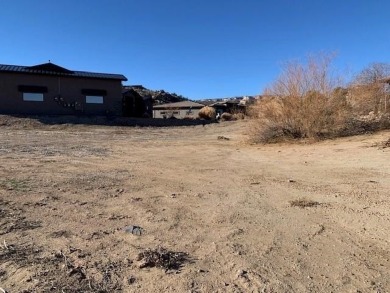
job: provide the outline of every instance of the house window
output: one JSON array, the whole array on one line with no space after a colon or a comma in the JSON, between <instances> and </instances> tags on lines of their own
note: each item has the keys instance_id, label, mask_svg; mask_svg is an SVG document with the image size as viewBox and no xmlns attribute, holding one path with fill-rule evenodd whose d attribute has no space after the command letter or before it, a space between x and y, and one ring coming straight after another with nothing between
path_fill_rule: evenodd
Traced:
<instances>
[{"instance_id":1,"label":"house window","mask_svg":"<svg viewBox=\"0 0 390 293\"><path fill-rule=\"evenodd\" d=\"M27 101L42 102L44 101L44 93L47 93L48 91L47 87L43 86L27 85L19 85L18 87L18 91L22 93L23 99L23 101Z\"/></svg>"},{"instance_id":2,"label":"house window","mask_svg":"<svg viewBox=\"0 0 390 293\"><path fill-rule=\"evenodd\" d=\"M44 93L23 93L23 101L30 101L43 102L44 99L43 94Z\"/></svg>"},{"instance_id":3,"label":"house window","mask_svg":"<svg viewBox=\"0 0 390 293\"><path fill-rule=\"evenodd\" d=\"M103 96L91 96L87 95L86 98L86 103L91 104L103 104Z\"/></svg>"}]
</instances>

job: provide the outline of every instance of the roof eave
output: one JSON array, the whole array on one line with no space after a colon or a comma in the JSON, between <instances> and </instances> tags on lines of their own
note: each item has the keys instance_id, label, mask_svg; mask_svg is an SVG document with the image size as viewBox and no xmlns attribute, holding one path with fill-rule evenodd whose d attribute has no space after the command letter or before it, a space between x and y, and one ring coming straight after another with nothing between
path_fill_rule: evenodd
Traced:
<instances>
[{"instance_id":1,"label":"roof eave","mask_svg":"<svg viewBox=\"0 0 390 293\"><path fill-rule=\"evenodd\" d=\"M32 72L5 70L0 70L1 73L25 74L30 75L37 75L50 76L63 77L89 79L94 79L113 80L128 81L128 80L125 76L121 75L109 77L99 76L85 76L73 74L60 73L52 72ZM96 73L99 74L101 73Z\"/></svg>"}]
</instances>

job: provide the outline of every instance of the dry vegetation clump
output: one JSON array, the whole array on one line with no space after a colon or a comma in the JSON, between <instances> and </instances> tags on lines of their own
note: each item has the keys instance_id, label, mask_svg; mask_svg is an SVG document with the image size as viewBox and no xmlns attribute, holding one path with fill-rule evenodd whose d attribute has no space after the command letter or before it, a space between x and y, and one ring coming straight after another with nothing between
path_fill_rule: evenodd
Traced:
<instances>
[{"instance_id":1,"label":"dry vegetation clump","mask_svg":"<svg viewBox=\"0 0 390 293\"><path fill-rule=\"evenodd\" d=\"M185 262L189 261L189 257L187 253L181 252L176 252L170 251L162 247L158 247L155 249L148 249L138 254L137 260L142 262L139 268L152 267L156 267L164 269L166 271L174 270L178 270L182 267Z\"/></svg>"},{"instance_id":2,"label":"dry vegetation clump","mask_svg":"<svg viewBox=\"0 0 390 293\"><path fill-rule=\"evenodd\" d=\"M282 98L265 98L259 101L252 109L256 114L252 137L256 142L271 142L288 138L294 139L309 138L319 139L329 137L335 137L342 133L349 118L349 109L344 100L330 96L330 97L316 93L310 93L302 97L290 96Z\"/></svg>"},{"instance_id":3,"label":"dry vegetation clump","mask_svg":"<svg viewBox=\"0 0 390 293\"><path fill-rule=\"evenodd\" d=\"M237 111L239 112L227 113L229 112L224 112L221 116L221 120L224 121L232 121L241 120L245 119L245 114L241 112Z\"/></svg>"},{"instance_id":4,"label":"dry vegetation clump","mask_svg":"<svg viewBox=\"0 0 390 293\"><path fill-rule=\"evenodd\" d=\"M390 113L390 104L389 86L385 81L390 77L390 64L382 63L372 63L360 72L350 84L348 99L353 106L354 112L358 115L363 115L380 116L386 113Z\"/></svg>"},{"instance_id":5,"label":"dry vegetation clump","mask_svg":"<svg viewBox=\"0 0 390 293\"><path fill-rule=\"evenodd\" d=\"M226 121L232 121L233 119L233 115L227 112L224 112L221 116L221 120Z\"/></svg>"},{"instance_id":6,"label":"dry vegetation clump","mask_svg":"<svg viewBox=\"0 0 390 293\"><path fill-rule=\"evenodd\" d=\"M251 136L253 141L266 143L288 138L296 139L305 138L312 138L317 139L338 136L343 130L347 120L350 118L350 107L346 100L346 96L339 90L333 90L341 83L338 78L333 77L330 68L331 62L333 57L328 55L321 55L318 57L310 57L305 65L295 62L287 63L283 69L283 74L266 91L265 96L251 108L250 113L253 119L252 132Z\"/></svg>"},{"instance_id":7,"label":"dry vegetation clump","mask_svg":"<svg viewBox=\"0 0 390 293\"><path fill-rule=\"evenodd\" d=\"M94 292L109 293L107 292L121 291L122 289L117 272L120 268L116 268L114 263L104 268L99 269L98 275L101 275L101 280L96 280L93 276L88 274L86 267L77 264L77 261L73 261L69 255L65 255L62 251L50 254L41 247L32 244L28 245L24 244L18 245L13 245L3 242L0 246L0 261L4 263L8 262L21 268L31 267L35 271L29 278L31 290L25 290L24 292Z\"/></svg>"},{"instance_id":8,"label":"dry vegetation clump","mask_svg":"<svg viewBox=\"0 0 390 293\"><path fill-rule=\"evenodd\" d=\"M378 147L380 149L390 148L390 138L386 140L381 142L376 143L371 146L375 147Z\"/></svg>"},{"instance_id":9,"label":"dry vegetation clump","mask_svg":"<svg viewBox=\"0 0 390 293\"><path fill-rule=\"evenodd\" d=\"M244 120L245 118L245 114L241 112L236 112L238 113L234 113L233 116L233 120Z\"/></svg>"},{"instance_id":10,"label":"dry vegetation clump","mask_svg":"<svg viewBox=\"0 0 390 293\"><path fill-rule=\"evenodd\" d=\"M252 121L250 137L253 142L269 143L289 139L321 139L358 134L390 127L390 121L388 101L388 95L384 91L384 82L368 83L363 86L353 86L348 89L343 87L339 77L333 75L331 68L333 56L324 54L309 57L306 63L290 62L285 65L280 76L265 92L261 99L251 107L250 114Z\"/></svg>"},{"instance_id":11,"label":"dry vegetation clump","mask_svg":"<svg viewBox=\"0 0 390 293\"><path fill-rule=\"evenodd\" d=\"M383 148L387 148L390 147L390 137L387 141L383 142Z\"/></svg>"},{"instance_id":12,"label":"dry vegetation clump","mask_svg":"<svg viewBox=\"0 0 390 293\"><path fill-rule=\"evenodd\" d=\"M214 108L207 106L206 106L201 109L200 110L198 114L199 116L199 118L207 120L212 120L216 118L216 112Z\"/></svg>"},{"instance_id":13,"label":"dry vegetation clump","mask_svg":"<svg viewBox=\"0 0 390 293\"><path fill-rule=\"evenodd\" d=\"M321 204L320 203L315 201L304 198L301 198L296 200L290 201L290 206L295 207L305 208L308 207L312 207L316 206Z\"/></svg>"},{"instance_id":14,"label":"dry vegetation clump","mask_svg":"<svg viewBox=\"0 0 390 293\"><path fill-rule=\"evenodd\" d=\"M384 92L383 83L372 83L374 84L356 85L352 85L349 90L348 100L353 107L354 111L357 115L370 115L370 113L377 115L378 114L389 112L390 108L390 102L389 95Z\"/></svg>"}]
</instances>

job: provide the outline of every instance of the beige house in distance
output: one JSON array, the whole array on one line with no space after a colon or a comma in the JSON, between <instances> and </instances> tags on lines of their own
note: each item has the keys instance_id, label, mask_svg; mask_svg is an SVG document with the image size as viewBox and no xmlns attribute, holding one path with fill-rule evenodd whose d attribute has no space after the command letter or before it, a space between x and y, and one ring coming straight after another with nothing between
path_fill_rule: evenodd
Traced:
<instances>
[{"instance_id":1,"label":"beige house in distance","mask_svg":"<svg viewBox=\"0 0 390 293\"><path fill-rule=\"evenodd\" d=\"M153 106L153 118L175 118L179 119L188 118L194 118L192 119L198 118L198 114L200 109L205 106L202 104L190 101L181 101L183 102L170 103L158 105Z\"/></svg>"}]
</instances>

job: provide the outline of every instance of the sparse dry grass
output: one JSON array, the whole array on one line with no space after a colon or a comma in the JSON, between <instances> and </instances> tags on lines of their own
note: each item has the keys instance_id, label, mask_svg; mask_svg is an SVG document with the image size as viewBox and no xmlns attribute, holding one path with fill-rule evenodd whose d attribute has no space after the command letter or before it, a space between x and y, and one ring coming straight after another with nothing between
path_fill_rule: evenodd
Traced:
<instances>
[{"instance_id":1,"label":"sparse dry grass","mask_svg":"<svg viewBox=\"0 0 390 293\"><path fill-rule=\"evenodd\" d=\"M178 252L170 251L162 247L158 247L155 249L148 249L138 254L137 260L143 262L140 264L140 268L151 267L156 267L164 269L165 271L174 270L179 270L183 265L183 264L189 260L188 254L183 252Z\"/></svg>"},{"instance_id":2,"label":"sparse dry grass","mask_svg":"<svg viewBox=\"0 0 390 293\"><path fill-rule=\"evenodd\" d=\"M236 112L238 113L233 113L233 120L241 120L245 119L245 114L241 112Z\"/></svg>"},{"instance_id":3,"label":"sparse dry grass","mask_svg":"<svg viewBox=\"0 0 390 293\"><path fill-rule=\"evenodd\" d=\"M320 203L316 201L310 200L306 198L301 198L291 201L290 202L290 206L295 207L305 208L308 207L312 207L320 205Z\"/></svg>"}]
</instances>

